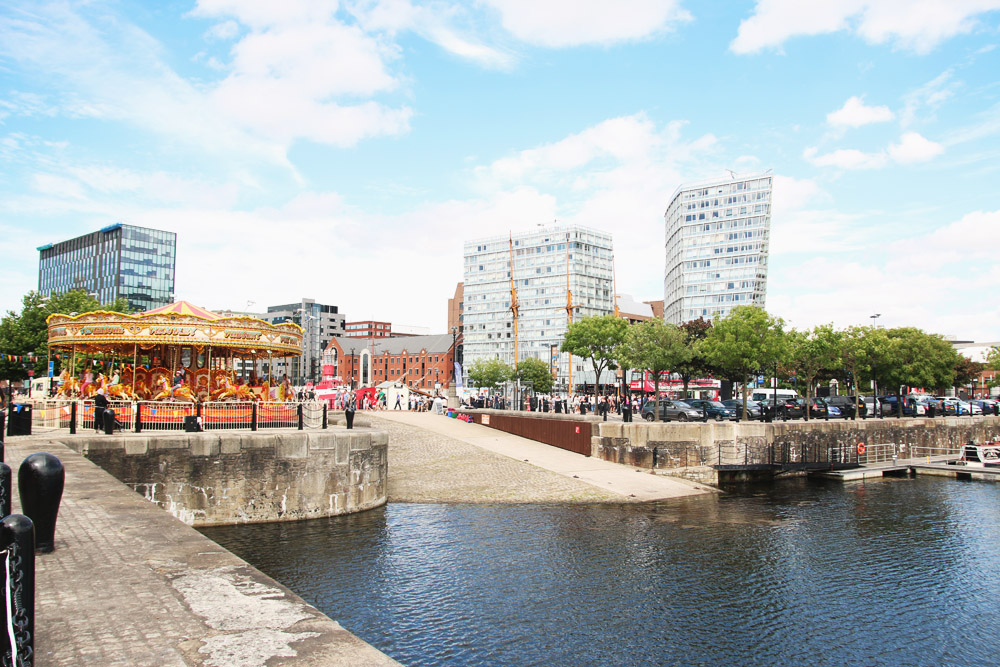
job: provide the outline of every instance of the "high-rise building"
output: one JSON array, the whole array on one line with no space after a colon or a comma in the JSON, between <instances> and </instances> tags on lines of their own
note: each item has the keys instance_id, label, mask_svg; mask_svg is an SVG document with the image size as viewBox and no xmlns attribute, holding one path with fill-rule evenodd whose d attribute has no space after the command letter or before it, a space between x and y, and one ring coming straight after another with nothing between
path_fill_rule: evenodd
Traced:
<instances>
[{"instance_id":1,"label":"high-rise building","mask_svg":"<svg viewBox=\"0 0 1000 667\"><path fill-rule=\"evenodd\" d=\"M746 305L765 306L768 250L772 193L772 170L754 174L728 177L680 186L675 192L665 215L665 237L664 320L677 324L702 317L707 319L724 316L735 306Z\"/></svg>"},{"instance_id":2,"label":"high-rise building","mask_svg":"<svg viewBox=\"0 0 1000 667\"><path fill-rule=\"evenodd\" d=\"M556 378L556 384L568 389L570 371L568 354L558 352L568 325L567 305L573 308L573 320L613 313L613 247L611 234L577 226L538 229L514 235L467 241L464 245L463 318L464 362L468 365L479 359L498 358L511 365L517 359L536 358L548 363ZM594 382L594 374L588 362L578 357L573 357L572 383L577 389L581 384ZM512 306L512 287L517 290L517 335ZM602 375L602 383L613 384L611 373ZM568 304L569 292L572 296L572 304Z\"/></svg>"},{"instance_id":3,"label":"high-rise building","mask_svg":"<svg viewBox=\"0 0 1000 667\"><path fill-rule=\"evenodd\" d=\"M40 246L38 291L43 294L61 293L80 288L94 295L102 303L109 303L120 297L125 297L134 311L143 311L170 304L173 300L175 281L176 233L117 223L99 230L67 241Z\"/></svg>"},{"instance_id":4,"label":"high-rise building","mask_svg":"<svg viewBox=\"0 0 1000 667\"><path fill-rule=\"evenodd\" d=\"M323 351L332 337L343 335L345 330L345 316L339 313L337 306L318 304L312 299L303 299L299 302L274 306L270 306L260 318L273 324L284 322L293 322L300 325L303 330L302 355L286 364L284 360L273 359L274 368L262 371L278 378L287 374L294 385L302 385L310 381L317 382L321 381Z\"/></svg>"},{"instance_id":5,"label":"high-rise building","mask_svg":"<svg viewBox=\"0 0 1000 667\"><path fill-rule=\"evenodd\" d=\"M463 332L464 296L463 282L457 283L455 293L453 297L448 299L448 316L447 331L451 332L454 327L459 332Z\"/></svg>"}]
</instances>

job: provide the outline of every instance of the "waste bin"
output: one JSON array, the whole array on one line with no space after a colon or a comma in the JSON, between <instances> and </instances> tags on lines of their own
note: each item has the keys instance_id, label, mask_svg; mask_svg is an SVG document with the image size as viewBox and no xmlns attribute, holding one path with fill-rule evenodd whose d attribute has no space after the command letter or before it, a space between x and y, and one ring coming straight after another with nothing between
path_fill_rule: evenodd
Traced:
<instances>
[{"instance_id":1,"label":"waste bin","mask_svg":"<svg viewBox=\"0 0 1000 667\"><path fill-rule=\"evenodd\" d=\"M28 404L17 403L12 405L7 418L7 436L22 435L31 435L32 421L32 406Z\"/></svg>"}]
</instances>

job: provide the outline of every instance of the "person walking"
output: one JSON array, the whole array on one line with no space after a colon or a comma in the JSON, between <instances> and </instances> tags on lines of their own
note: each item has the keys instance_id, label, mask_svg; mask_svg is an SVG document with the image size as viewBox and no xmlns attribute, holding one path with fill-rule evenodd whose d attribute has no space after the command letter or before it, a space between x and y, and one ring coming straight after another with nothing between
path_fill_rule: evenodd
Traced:
<instances>
[{"instance_id":1,"label":"person walking","mask_svg":"<svg viewBox=\"0 0 1000 667\"><path fill-rule=\"evenodd\" d=\"M103 425L105 414L109 406L109 401L105 394L104 387L98 389L94 399L94 407L95 405L94 416L95 432L100 433Z\"/></svg>"},{"instance_id":2,"label":"person walking","mask_svg":"<svg viewBox=\"0 0 1000 667\"><path fill-rule=\"evenodd\" d=\"M396 410L402 410L401 403L402 394L398 393L397 392L395 404L393 409Z\"/></svg>"}]
</instances>

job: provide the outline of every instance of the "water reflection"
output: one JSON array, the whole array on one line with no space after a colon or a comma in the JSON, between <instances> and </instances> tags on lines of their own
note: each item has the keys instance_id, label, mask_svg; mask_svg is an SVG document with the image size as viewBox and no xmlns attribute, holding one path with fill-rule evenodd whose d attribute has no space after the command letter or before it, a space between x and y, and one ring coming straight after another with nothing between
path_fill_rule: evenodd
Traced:
<instances>
[{"instance_id":1,"label":"water reflection","mask_svg":"<svg viewBox=\"0 0 1000 667\"><path fill-rule=\"evenodd\" d=\"M1000 531L996 531L1000 486L929 479L889 479L853 485L792 480L766 490L640 506L532 505L528 506L396 505L358 515L306 522L205 529L206 534L299 593L355 633L406 665L428 665L957 664L991 664L1000 647L996 634L1000 585Z\"/></svg>"}]
</instances>

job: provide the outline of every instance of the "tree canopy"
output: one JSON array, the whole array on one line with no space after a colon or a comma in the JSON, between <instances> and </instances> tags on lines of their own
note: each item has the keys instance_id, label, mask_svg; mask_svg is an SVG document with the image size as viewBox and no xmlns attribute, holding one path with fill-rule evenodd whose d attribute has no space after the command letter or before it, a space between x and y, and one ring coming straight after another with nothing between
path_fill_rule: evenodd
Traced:
<instances>
[{"instance_id":1,"label":"tree canopy","mask_svg":"<svg viewBox=\"0 0 1000 667\"><path fill-rule=\"evenodd\" d=\"M761 308L754 306L738 306L723 318L716 320L712 329L703 342L706 359L732 378L739 378L743 386L744 419L746 414L747 390L750 376L763 369L768 369L787 357L789 348L783 320L771 316Z\"/></svg>"},{"instance_id":2,"label":"tree canopy","mask_svg":"<svg viewBox=\"0 0 1000 667\"><path fill-rule=\"evenodd\" d=\"M549 367L544 361L534 358L527 358L519 362L516 375L519 380L523 383L527 382L531 384L533 391L540 394L547 394L551 391L553 384L553 378Z\"/></svg>"},{"instance_id":3,"label":"tree canopy","mask_svg":"<svg viewBox=\"0 0 1000 667\"><path fill-rule=\"evenodd\" d=\"M34 356L33 360L18 361L0 360L0 372L5 379L22 380L28 377L28 370L34 370L36 375L44 375L47 371L48 352L47 343L48 338L47 317L53 313L72 314L101 310L128 313L129 309L127 300L121 297L112 303L103 305L83 289L77 289L46 297L35 291L28 292L22 299L22 307L20 312L9 311L0 321L0 351L7 355L22 356ZM61 369L61 360L56 360L55 373L59 373Z\"/></svg>"},{"instance_id":4,"label":"tree canopy","mask_svg":"<svg viewBox=\"0 0 1000 667\"><path fill-rule=\"evenodd\" d=\"M509 365L498 359L484 359L480 358L473 361L467 368L468 378L479 388L494 389L510 379L513 373L513 369Z\"/></svg>"},{"instance_id":5,"label":"tree canopy","mask_svg":"<svg viewBox=\"0 0 1000 667\"><path fill-rule=\"evenodd\" d=\"M564 336L561 350L590 360L596 372L596 387L600 386L601 375L603 370L616 370L617 347L623 342L629 326L626 321L613 315L606 315L586 318L570 324Z\"/></svg>"},{"instance_id":6,"label":"tree canopy","mask_svg":"<svg viewBox=\"0 0 1000 667\"><path fill-rule=\"evenodd\" d=\"M659 381L661 373L668 372L691 360L694 352L688 342L686 332L676 326L657 319L651 319L629 327L624 340L618 349L618 359L623 366L630 368L640 368L652 372L654 380L655 419L660 420L659 404Z\"/></svg>"}]
</instances>

